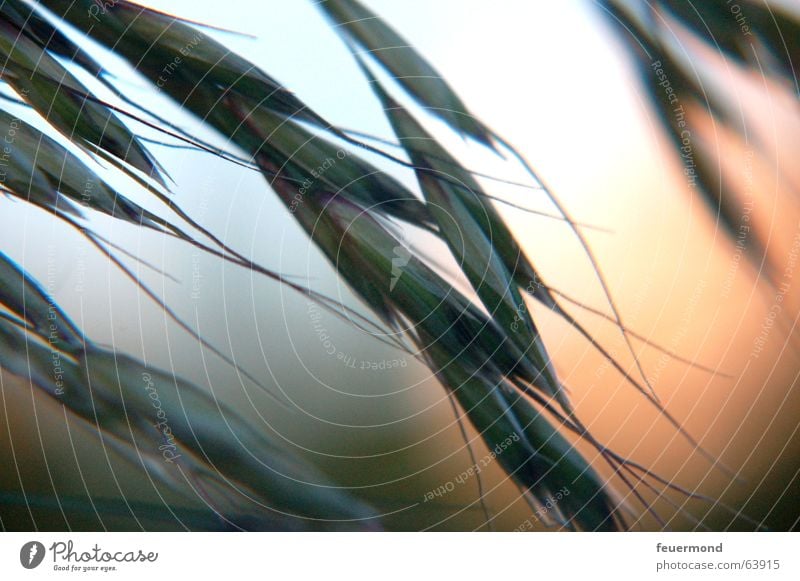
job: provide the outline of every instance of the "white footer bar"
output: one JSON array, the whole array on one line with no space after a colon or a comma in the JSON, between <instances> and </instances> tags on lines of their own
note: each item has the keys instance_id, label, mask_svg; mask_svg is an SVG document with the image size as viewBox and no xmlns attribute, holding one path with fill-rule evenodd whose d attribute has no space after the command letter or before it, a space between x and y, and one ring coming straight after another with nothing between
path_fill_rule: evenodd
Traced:
<instances>
[{"instance_id":1,"label":"white footer bar","mask_svg":"<svg viewBox=\"0 0 800 581\"><path fill-rule=\"evenodd\" d=\"M201 575L203 579L286 579L365 580L492 579L601 579L630 580L684 578L710 579L800 579L800 535L793 533L576 533L484 533L129 533L0 533L0 578L15 580L49 578L135 580L179 575L190 581L189 575Z\"/></svg>"}]
</instances>

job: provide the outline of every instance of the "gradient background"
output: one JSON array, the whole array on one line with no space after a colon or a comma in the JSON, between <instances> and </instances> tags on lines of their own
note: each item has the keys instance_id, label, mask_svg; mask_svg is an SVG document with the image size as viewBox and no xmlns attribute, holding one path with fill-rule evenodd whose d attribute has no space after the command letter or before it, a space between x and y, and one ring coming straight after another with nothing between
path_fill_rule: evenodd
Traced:
<instances>
[{"instance_id":1,"label":"gradient background","mask_svg":"<svg viewBox=\"0 0 800 581\"><path fill-rule=\"evenodd\" d=\"M737 511L780 531L797 525L800 456L797 340L786 341L800 302L793 267L786 271L790 292L760 354L753 349L776 295L715 224L701 198L687 184L620 48L590 2L463 1L367 1L445 74L473 112L524 152L576 218L610 231L587 232L627 326L659 344L728 375L711 376L636 342L644 367L664 404L702 444L738 475L738 482L699 456L647 402L577 336L547 312L531 305L580 415L601 440L684 487L724 500L734 511L671 493L654 505L673 528L754 529ZM295 402L293 414L280 409L165 318L164 314L75 234L25 206L3 198L0 225L3 247L46 286L90 336L216 390L254 421L292 442L339 484L353 487L383 512L389 529L471 530L482 524L474 478L437 501L422 503L425 493L458 476L471 462L443 388L417 363L384 371L352 369L327 354L314 331L305 297L156 235L98 219L97 228L175 277L178 283L142 268L141 278L218 347L234 355L238 363ZM311 2L278 0L219 3L175 0L148 4L193 19L256 36L210 33L267 70L320 113L340 126L391 136L378 105L345 49ZM0 426L0 489L18 496L152 501L155 493L134 468L98 448L97 437L77 429L59 407L7 374L3 374ZM350 296L258 175L198 153L154 148L176 182L177 199L198 221L265 266L309 279L314 289ZM800 213L794 197L800 178L792 155L798 147L798 109L783 90L730 70L724 79L745 110L761 112L751 129L766 145L766 156L742 147L713 126L704 135L718 152L753 209L752 222L766 232L779 269L792 265L792 243L800 233ZM517 211L503 210L530 256L552 285L600 309L609 310L580 247L565 224ZM29 512L22 502L0 502L2 524L5 529L139 528L125 510L98 518L90 511L43 503ZM515 529L531 514L515 486L495 467L483 473L494 529ZM339 352L360 362L404 358L325 313L321 321ZM474 146L448 141L471 167L513 179L522 176L512 165L495 160ZM625 365L633 363L620 334L598 317L572 309ZM118 83L187 128L198 131L194 120L147 92L141 79L125 76ZM536 209L553 211L541 192L484 182L492 193ZM638 524L647 530L657 523L646 515ZM486 448L475 438L475 456L484 457ZM168 524L144 522L144 528L172 527ZM414 176L392 169L410 185ZM174 493L166 501L186 503Z\"/></svg>"}]
</instances>

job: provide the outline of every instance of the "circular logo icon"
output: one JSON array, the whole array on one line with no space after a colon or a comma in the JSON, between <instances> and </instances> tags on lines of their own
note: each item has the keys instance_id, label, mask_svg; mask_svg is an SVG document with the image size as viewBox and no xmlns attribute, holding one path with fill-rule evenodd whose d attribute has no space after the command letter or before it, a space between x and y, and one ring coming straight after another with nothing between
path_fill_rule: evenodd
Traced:
<instances>
[{"instance_id":1,"label":"circular logo icon","mask_svg":"<svg viewBox=\"0 0 800 581\"><path fill-rule=\"evenodd\" d=\"M33 569L40 565L45 556L45 548L43 544L37 541L32 541L24 544L20 551L20 561L23 567L27 569Z\"/></svg>"}]
</instances>

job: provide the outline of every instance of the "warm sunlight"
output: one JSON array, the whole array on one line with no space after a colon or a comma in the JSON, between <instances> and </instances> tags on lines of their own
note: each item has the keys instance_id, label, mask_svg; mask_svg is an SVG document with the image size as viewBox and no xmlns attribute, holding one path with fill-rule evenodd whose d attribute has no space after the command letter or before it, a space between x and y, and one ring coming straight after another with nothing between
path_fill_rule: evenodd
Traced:
<instances>
[{"instance_id":1,"label":"warm sunlight","mask_svg":"<svg viewBox=\"0 0 800 581\"><path fill-rule=\"evenodd\" d=\"M656 0L527 1L242 0L226 6L202 1L1 0L0 227L0 461L0 526L6 531L710 531L793 531L800 521L796 496L800 459L796 272L800 258L800 174L794 155L800 145L797 68L800 15L794 2ZM22 567L33 568L38 545L27 545Z\"/></svg>"}]
</instances>

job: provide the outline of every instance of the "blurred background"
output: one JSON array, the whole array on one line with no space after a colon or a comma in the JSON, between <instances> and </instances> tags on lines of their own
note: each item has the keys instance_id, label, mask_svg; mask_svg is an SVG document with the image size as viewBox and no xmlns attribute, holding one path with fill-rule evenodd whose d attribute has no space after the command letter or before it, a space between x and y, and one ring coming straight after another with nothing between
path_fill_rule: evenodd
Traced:
<instances>
[{"instance_id":1,"label":"blurred background","mask_svg":"<svg viewBox=\"0 0 800 581\"><path fill-rule=\"evenodd\" d=\"M786 291L771 287L714 218L682 172L618 40L593 2L369 1L364 2L400 31L445 75L475 115L515 143L578 220L604 229L586 231L628 328L683 357L718 371L712 375L635 341L645 370L664 406L734 475L710 464L587 344L550 313L530 303L580 416L601 441L683 487L721 500L730 508L669 492L653 505L673 529L754 530L753 521L779 531L797 527L800 455L797 333L790 339L799 305L800 210L797 205L800 170L794 162L800 130L797 102L785 88L747 78L733 68L722 81L744 107L761 111L751 129L763 145L758 153L711 126L706 136L740 186L747 213L741 224L763 229ZM98 218L96 228L174 278L166 277L131 260L129 265L188 322L245 369L293 403L286 411L181 329L78 234L28 206L2 198L0 235L10 256L37 277L90 337L202 385L232 404L260 428L284 438L334 480L378 508L387 529L486 530L475 476L441 497L425 502L425 494L453 480L473 463L445 392L424 366L317 308L296 292L170 239ZM186 500L162 491L71 421L55 403L4 371L0 405L0 518L3 529L176 529L176 521L137 516L136 504L158 500L178 506ZM241 0L222 10L217 3L175 0L146 5L246 35L206 32L258 64L337 125L385 137L392 135L380 108L342 43L309 1ZM175 182L176 198L196 220L255 261L359 306L259 175L199 152L152 147ZM552 285L595 309L606 309L601 290L577 241L564 223L499 205L527 252ZM523 526L532 513L515 485L492 462L481 475L494 530L512 530ZM117 80L174 122L208 137L193 119L147 89L142 80L133 76ZM620 332L597 315L577 308L571 310L623 363L631 361ZM470 145L450 142L468 166L511 179L521 179L520 171ZM541 211L553 211L542 192L484 181L492 194ZM639 529L657 526L651 516L637 514L631 519ZM413 173L383 164L413 189ZM476 459L489 453L469 429ZM586 447L601 473L608 468Z\"/></svg>"}]
</instances>

